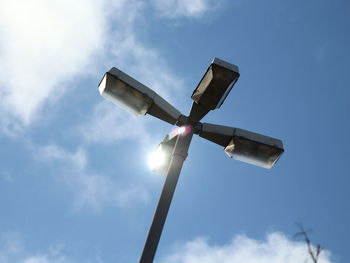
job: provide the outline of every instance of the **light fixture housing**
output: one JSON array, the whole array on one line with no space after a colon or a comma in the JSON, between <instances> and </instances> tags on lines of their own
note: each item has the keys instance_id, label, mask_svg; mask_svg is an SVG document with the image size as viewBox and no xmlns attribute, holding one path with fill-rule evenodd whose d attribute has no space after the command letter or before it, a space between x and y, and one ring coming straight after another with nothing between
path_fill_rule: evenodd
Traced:
<instances>
[{"instance_id":1,"label":"light fixture housing","mask_svg":"<svg viewBox=\"0 0 350 263\"><path fill-rule=\"evenodd\" d=\"M120 70L113 67L110 71L106 72L98 86L100 94L108 100L115 104L136 115L142 115L149 114L171 124L175 124L180 116L181 114L178 110L151 89L139 82Z\"/></svg>"},{"instance_id":2,"label":"light fixture housing","mask_svg":"<svg viewBox=\"0 0 350 263\"><path fill-rule=\"evenodd\" d=\"M254 165L266 168L271 168L277 161L284 151L282 142L281 140L266 136L252 132L238 128L216 125L207 123L203 123L199 132L199 136L225 147L224 150L231 158Z\"/></svg>"},{"instance_id":3,"label":"light fixture housing","mask_svg":"<svg viewBox=\"0 0 350 263\"><path fill-rule=\"evenodd\" d=\"M237 66L224 61L217 58L215 58L210 65L201 80L192 94L192 98L195 103L203 107L208 110L213 110L219 108L223 103L227 96L239 77L239 69Z\"/></svg>"}]
</instances>

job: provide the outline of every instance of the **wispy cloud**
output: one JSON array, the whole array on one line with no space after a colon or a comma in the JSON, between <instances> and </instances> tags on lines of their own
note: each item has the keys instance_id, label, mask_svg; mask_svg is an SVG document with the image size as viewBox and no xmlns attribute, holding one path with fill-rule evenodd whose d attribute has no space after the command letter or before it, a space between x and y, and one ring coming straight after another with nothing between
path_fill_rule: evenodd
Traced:
<instances>
[{"instance_id":1,"label":"wispy cloud","mask_svg":"<svg viewBox=\"0 0 350 263\"><path fill-rule=\"evenodd\" d=\"M122 41L116 41L117 44L113 45L112 52L117 62L118 60L118 67L125 71L157 92L162 97L174 103L179 95L183 92L184 82L182 79L169 69L165 60L156 50L142 44L137 38L135 34L127 33Z\"/></svg>"},{"instance_id":2,"label":"wispy cloud","mask_svg":"<svg viewBox=\"0 0 350 263\"><path fill-rule=\"evenodd\" d=\"M23 246L19 235L15 233L6 233L0 235L0 261L1 263L14 262L19 262L18 259L18 254L22 253L23 249Z\"/></svg>"},{"instance_id":3,"label":"wispy cloud","mask_svg":"<svg viewBox=\"0 0 350 263\"><path fill-rule=\"evenodd\" d=\"M0 179L1 179L5 181L10 182L14 180L14 179L13 175L6 171L0 171Z\"/></svg>"},{"instance_id":4,"label":"wispy cloud","mask_svg":"<svg viewBox=\"0 0 350 263\"><path fill-rule=\"evenodd\" d=\"M32 253L28 252L21 236L17 233L8 233L4 234L0 234L0 262L3 263L71 263L78 262L69 258L62 253L62 246L50 247L46 251L37 253ZM97 258L97 260L91 262L99 262Z\"/></svg>"},{"instance_id":5,"label":"wispy cloud","mask_svg":"<svg viewBox=\"0 0 350 263\"><path fill-rule=\"evenodd\" d=\"M41 146L36 154L38 158L48 161L60 161L64 163L69 167L74 167L74 170L81 171L85 169L87 161L86 158L86 153L83 149L79 149L74 152L69 152L58 146L53 144L52 144L42 147Z\"/></svg>"},{"instance_id":6,"label":"wispy cloud","mask_svg":"<svg viewBox=\"0 0 350 263\"><path fill-rule=\"evenodd\" d=\"M74 198L74 209L80 209L87 208L97 211L107 206L116 206L120 208L125 208L132 203L146 203L148 200L148 193L146 189L140 185L131 184L123 185L111 179L105 175L89 172L87 168L87 154L85 150L81 149L77 149L76 151L70 152L56 145L51 144L46 146L41 147L36 150L35 156L38 161L44 161L52 163L56 167L62 167L55 172L55 179L64 184L71 192Z\"/></svg>"},{"instance_id":7,"label":"wispy cloud","mask_svg":"<svg viewBox=\"0 0 350 263\"><path fill-rule=\"evenodd\" d=\"M160 14L162 16L170 18L185 17L200 17L205 14L211 11L216 9L217 7L222 1L202 0L194 0L190 1L184 0L152 0L153 4L157 10Z\"/></svg>"},{"instance_id":8,"label":"wispy cloud","mask_svg":"<svg viewBox=\"0 0 350 263\"><path fill-rule=\"evenodd\" d=\"M74 178L65 178L66 183L74 193L75 198L74 203L74 209L83 209L87 208L95 211L99 211L103 208L110 206L116 206L120 208L128 208L131 204L135 205L135 203L147 203L149 198L149 193L143 186L130 184L124 185L112 180L105 176L96 174L81 174L73 174Z\"/></svg>"},{"instance_id":9,"label":"wispy cloud","mask_svg":"<svg viewBox=\"0 0 350 263\"><path fill-rule=\"evenodd\" d=\"M134 116L126 112L107 101L103 100L95 106L91 115L79 128L87 141L92 142L107 143L123 139L131 139L142 142L148 140L149 134L148 134L145 126L147 122L147 119Z\"/></svg>"},{"instance_id":10,"label":"wispy cloud","mask_svg":"<svg viewBox=\"0 0 350 263\"><path fill-rule=\"evenodd\" d=\"M208 240L204 238L198 238L192 241L177 245L173 253L161 261L165 263L195 263L199 262L204 263L243 263L295 263L297 262L312 263L305 244L301 242L294 241L289 239L282 233L275 232L267 235L265 240L255 240L243 235L238 235L230 242L224 245L210 244ZM319 263L331 263L330 251L323 251L320 256Z\"/></svg>"}]
</instances>

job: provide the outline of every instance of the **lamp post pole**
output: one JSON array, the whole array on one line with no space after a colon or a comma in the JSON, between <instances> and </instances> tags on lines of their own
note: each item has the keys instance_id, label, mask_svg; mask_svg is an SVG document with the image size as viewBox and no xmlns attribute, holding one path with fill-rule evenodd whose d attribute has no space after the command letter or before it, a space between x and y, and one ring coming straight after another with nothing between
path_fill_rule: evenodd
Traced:
<instances>
[{"instance_id":1,"label":"lamp post pole","mask_svg":"<svg viewBox=\"0 0 350 263\"><path fill-rule=\"evenodd\" d=\"M167 172L166 178L159 201L156 210L148 235L145 244L139 263L152 263L154 258L161 235L174 193L181 170L184 162L187 156L188 151L193 135L194 129L191 125L187 125L186 132L183 134L178 134L177 137L169 168Z\"/></svg>"}]
</instances>

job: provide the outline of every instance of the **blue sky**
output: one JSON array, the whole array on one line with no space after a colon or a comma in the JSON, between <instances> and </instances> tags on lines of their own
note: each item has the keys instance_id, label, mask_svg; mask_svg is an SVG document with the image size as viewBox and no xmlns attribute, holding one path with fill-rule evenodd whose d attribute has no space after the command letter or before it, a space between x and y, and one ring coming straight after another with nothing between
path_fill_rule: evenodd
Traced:
<instances>
[{"instance_id":1,"label":"blue sky","mask_svg":"<svg viewBox=\"0 0 350 263\"><path fill-rule=\"evenodd\" d=\"M220 147L199 137L194 138L182 172L164 230L155 262L164 263L222 262L232 263L241 262L254 263L309 262L305 245L293 236L298 230L294 223L302 221L307 228L312 228L311 239L326 248L320 259L320 263L346 262L350 255L348 248L350 213L350 201L348 164L350 141L348 71L350 67L350 2L344 0L292 1L278 0L260 1L162 0L66 1L9 1L3 0L0 12L0 238L0 263L81 263L138 262L161 190L164 178L152 173L147 166L147 156L173 127L150 116L135 117L104 100L98 93L97 86L103 74L113 66L123 70L159 93L185 114L189 112L191 94L213 58L217 57L239 66L241 76L222 107L208 114L203 121L242 128L281 139L284 143L285 153L274 168L267 170L229 159Z\"/></svg>"}]
</instances>

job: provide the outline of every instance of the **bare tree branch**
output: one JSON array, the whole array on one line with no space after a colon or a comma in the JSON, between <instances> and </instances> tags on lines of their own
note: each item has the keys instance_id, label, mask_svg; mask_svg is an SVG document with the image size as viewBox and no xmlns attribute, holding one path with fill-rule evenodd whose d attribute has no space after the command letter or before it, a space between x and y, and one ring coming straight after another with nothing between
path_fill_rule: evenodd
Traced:
<instances>
[{"instance_id":1,"label":"bare tree branch","mask_svg":"<svg viewBox=\"0 0 350 263\"><path fill-rule=\"evenodd\" d=\"M311 232L311 230L305 230L303 224L300 222L296 223L296 224L300 231L295 234L294 237L302 237L307 245L308 251L309 254L314 263L317 263L318 261L319 256L321 252L324 248L322 247L318 244L316 248L313 248L312 243L308 235L309 232Z\"/></svg>"}]
</instances>

